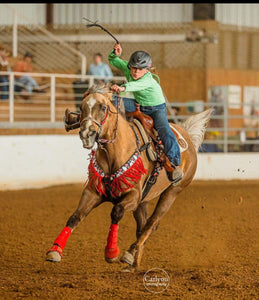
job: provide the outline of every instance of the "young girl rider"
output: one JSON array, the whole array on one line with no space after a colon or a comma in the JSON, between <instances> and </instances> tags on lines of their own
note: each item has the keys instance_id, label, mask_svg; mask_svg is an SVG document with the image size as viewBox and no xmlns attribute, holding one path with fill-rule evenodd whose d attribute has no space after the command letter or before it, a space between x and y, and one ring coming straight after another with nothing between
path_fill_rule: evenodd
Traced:
<instances>
[{"instance_id":1,"label":"young girl rider","mask_svg":"<svg viewBox=\"0 0 259 300\"><path fill-rule=\"evenodd\" d=\"M128 82L119 86L114 84L111 88L113 92L132 92L134 96L135 100L126 99L129 101L124 101L125 109L127 111L135 111L133 100L140 104L140 111L150 116L154 122L154 127L157 131L161 139L164 146L164 150L172 165L173 171L171 172L167 172L168 179L173 183L177 183L183 178L183 172L179 167L181 163L180 149L175 136L170 127L167 117L167 113L165 99L160 85L153 77L149 69L151 66L151 57L147 52L141 51L137 51L132 54L128 62L119 58L122 53L122 47L116 43L108 58L110 64L123 72Z\"/></svg>"}]
</instances>

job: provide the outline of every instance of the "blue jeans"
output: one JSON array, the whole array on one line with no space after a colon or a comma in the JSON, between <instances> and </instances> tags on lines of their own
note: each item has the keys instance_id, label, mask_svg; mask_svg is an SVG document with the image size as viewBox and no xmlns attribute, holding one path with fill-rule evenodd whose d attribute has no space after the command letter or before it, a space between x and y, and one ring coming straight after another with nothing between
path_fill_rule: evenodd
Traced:
<instances>
[{"instance_id":1,"label":"blue jeans","mask_svg":"<svg viewBox=\"0 0 259 300\"><path fill-rule=\"evenodd\" d=\"M31 77L26 75L21 77L20 77L16 79L16 83L17 82L23 85L27 92L30 93L33 91L31 90L38 88L38 85L36 81Z\"/></svg>"},{"instance_id":2,"label":"blue jeans","mask_svg":"<svg viewBox=\"0 0 259 300\"><path fill-rule=\"evenodd\" d=\"M175 136L171 129L168 121L167 116L166 104L164 103L159 105L153 106L140 106L140 110L145 114L150 116L154 122L154 128L157 130L158 134L162 141L164 148L165 153L169 159L173 166L180 166L181 162L180 148L178 144ZM127 112L131 112L136 110L135 105L135 99L123 98L126 113ZM118 99L115 95L115 101Z\"/></svg>"},{"instance_id":3,"label":"blue jeans","mask_svg":"<svg viewBox=\"0 0 259 300\"><path fill-rule=\"evenodd\" d=\"M0 76L0 84L1 82L0 89L0 96L2 100L6 100L9 99L9 92L8 94L9 88L9 83L8 78L4 76Z\"/></svg>"}]
</instances>

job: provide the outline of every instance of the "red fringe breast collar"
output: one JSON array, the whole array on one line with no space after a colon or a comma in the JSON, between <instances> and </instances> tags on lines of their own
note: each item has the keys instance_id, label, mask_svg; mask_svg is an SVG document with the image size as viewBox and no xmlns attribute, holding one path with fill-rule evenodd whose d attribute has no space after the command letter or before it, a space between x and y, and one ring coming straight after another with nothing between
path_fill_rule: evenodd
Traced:
<instances>
[{"instance_id":1,"label":"red fringe breast collar","mask_svg":"<svg viewBox=\"0 0 259 300\"><path fill-rule=\"evenodd\" d=\"M93 150L90 155L90 161L88 169L89 173L89 186L91 189L93 185L94 186L99 195L103 195L107 196L107 190L110 191L111 196L115 197L119 197L120 193L127 191L127 190L135 187L132 183L135 183L140 180L142 175L147 173L147 171L144 167L140 154L138 150L136 150L126 163L112 175L106 174L102 169L98 163L96 159L96 152Z\"/></svg>"}]
</instances>

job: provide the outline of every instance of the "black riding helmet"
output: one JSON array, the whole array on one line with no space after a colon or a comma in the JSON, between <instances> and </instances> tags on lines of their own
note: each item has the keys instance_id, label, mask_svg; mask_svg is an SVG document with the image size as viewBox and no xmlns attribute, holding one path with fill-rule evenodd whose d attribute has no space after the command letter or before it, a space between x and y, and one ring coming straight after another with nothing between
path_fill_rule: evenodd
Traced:
<instances>
[{"instance_id":1,"label":"black riding helmet","mask_svg":"<svg viewBox=\"0 0 259 300\"><path fill-rule=\"evenodd\" d=\"M128 63L128 68L132 67L135 68L141 69L146 68L151 68L152 63L150 55L147 52L143 51L137 51L132 54Z\"/></svg>"}]
</instances>

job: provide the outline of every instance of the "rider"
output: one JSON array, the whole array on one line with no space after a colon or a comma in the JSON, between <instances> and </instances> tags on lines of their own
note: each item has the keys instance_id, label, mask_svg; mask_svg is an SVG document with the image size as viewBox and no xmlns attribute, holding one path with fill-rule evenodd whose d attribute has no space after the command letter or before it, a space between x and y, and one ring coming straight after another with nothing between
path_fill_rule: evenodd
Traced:
<instances>
[{"instance_id":1,"label":"rider","mask_svg":"<svg viewBox=\"0 0 259 300\"><path fill-rule=\"evenodd\" d=\"M179 168L181 161L180 149L175 136L170 127L167 117L167 113L164 95L160 85L158 83L153 77L149 70L151 67L151 57L146 51L137 51L132 54L128 62L119 58L122 53L122 48L120 44L116 44L110 53L108 59L110 64L123 72L128 82L119 86L115 84L110 88L115 92L132 92L136 100L133 100L139 103L141 112L150 116L154 122L154 127L157 131L161 139L164 146L165 153L169 159L172 165L172 172L167 172L168 179L172 182L179 182L183 176L183 171ZM125 111L132 111L132 102L128 101L125 104Z\"/></svg>"}]
</instances>

